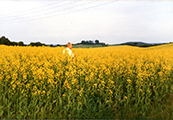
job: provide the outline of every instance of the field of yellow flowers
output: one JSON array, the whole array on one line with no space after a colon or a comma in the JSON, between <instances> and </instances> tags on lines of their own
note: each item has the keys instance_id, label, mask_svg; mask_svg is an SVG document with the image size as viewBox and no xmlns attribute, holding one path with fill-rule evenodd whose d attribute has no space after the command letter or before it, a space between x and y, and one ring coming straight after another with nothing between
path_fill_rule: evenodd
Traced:
<instances>
[{"instance_id":1,"label":"field of yellow flowers","mask_svg":"<svg viewBox=\"0 0 173 120\"><path fill-rule=\"evenodd\" d=\"M172 96L173 88L173 44L163 45L154 47L144 48L125 46L119 46L99 48L80 48L72 49L75 55L73 59L68 58L62 54L64 47L58 47L54 48L48 47L30 47L8 46L0 45L0 119L44 119L48 118L57 119L65 119L98 118L106 119L143 118L153 118L154 115L161 118L166 117L169 119L173 118L171 114L173 113L172 107L169 109L166 107L172 105L172 99L168 99ZM164 107L167 111L164 116L160 115L163 111Z\"/></svg>"}]
</instances>

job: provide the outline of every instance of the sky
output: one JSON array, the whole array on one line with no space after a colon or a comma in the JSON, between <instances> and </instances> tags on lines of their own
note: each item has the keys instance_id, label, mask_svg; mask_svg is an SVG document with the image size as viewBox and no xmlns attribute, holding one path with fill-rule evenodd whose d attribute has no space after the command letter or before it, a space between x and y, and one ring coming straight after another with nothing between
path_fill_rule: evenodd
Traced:
<instances>
[{"instance_id":1,"label":"sky","mask_svg":"<svg viewBox=\"0 0 173 120\"><path fill-rule=\"evenodd\" d=\"M75 43L79 43L83 40L91 40L93 41L98 40L107 44L117 44L127 42L138 41L150 43L166 43L173 42L173 1L158 1L154 0L148 1L142 1L134 0L130 1L118 0L72 0L32 0L0 0L0 37L4 36L10 40L17 42L22 41L26 44L29 44L31 42L39 42L47 44L65 44L68 42Z\"/></svg>"}]
</instances>

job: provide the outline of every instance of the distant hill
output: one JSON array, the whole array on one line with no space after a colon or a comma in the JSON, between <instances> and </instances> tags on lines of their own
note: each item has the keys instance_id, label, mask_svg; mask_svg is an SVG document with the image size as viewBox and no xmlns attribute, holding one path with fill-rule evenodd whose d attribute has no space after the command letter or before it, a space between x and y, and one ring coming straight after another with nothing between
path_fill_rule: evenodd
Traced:
<instances>
[{"instance_id":1,"label":"distant hill","mask_svg":"<svg viewBox=\"0 0 173 120\"><path fill-rule=\"evenodd\" d=\"M165 44L163 43L152 43L138 42L124 42L126 43L122 43L118 45L128 45L132 46L145 47L157 46L158 45Z\"/></svg>"},{"instance_id":2,"label":"distant hill","mask_svg":"<svg viewBox=\"0 0 173 120\"><path fill-rule=\"evenodd\" d=\"M126 42L124 43L119 44L122 45L135 45L133 46L145 45L149 43L139 42Z\"/></svg>"}]
</instances>

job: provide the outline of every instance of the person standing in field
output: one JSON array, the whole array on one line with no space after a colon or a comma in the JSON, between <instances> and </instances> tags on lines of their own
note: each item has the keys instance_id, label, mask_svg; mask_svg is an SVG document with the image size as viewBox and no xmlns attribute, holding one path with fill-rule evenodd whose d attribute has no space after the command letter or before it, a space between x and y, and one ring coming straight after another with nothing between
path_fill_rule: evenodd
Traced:
<instances>
[{"instance_id":1,"label":"person standing in field","mask_svg":"<svg viewBox=\"0 0 173 120\"><path fill-rule=\"evenodd\" d=\"M63 51L63 54L65 54L71 57L72 58L74 58L74 54L71 49L72 49L72 45L69 41L66 45L66 47Z\"/></svg>"}]
</instances>

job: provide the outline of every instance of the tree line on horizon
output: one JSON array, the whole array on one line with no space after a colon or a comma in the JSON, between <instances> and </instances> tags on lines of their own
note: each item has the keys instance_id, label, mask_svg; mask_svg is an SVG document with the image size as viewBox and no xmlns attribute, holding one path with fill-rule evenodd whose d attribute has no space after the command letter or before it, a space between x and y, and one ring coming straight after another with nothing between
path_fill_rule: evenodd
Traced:
<instances>
[{"instance_id":1,"label":"tree line on horizon","mask_svg":"<svg viewBox=\"0 0 173 120\"><path fill-rule=\"evenodd\" d=\"M0 45L3 44L3 45L14 46L48 46L53 47L60 46L64 46L66 45L61 45L59 44L55 45L51 44L49 45L39 42L31 42L31 43L27 45L28 44L23 44L25 43L21 41L17 42L12 42L7 38L4 36L3 35L0 39ZM104 43L100 43L99 40L95 40L95 42L91 40L86 40L88 41L82 40L81 43L77 43L76 45L82 44L85 45L100 45L104 47L104 46L108 46Z\"/></svg>"},{"instance_id":2,"label":"tree line on horizon","mask_svg":"<svg viewBox=\"0 0 173 120\"><path fill-rule=\"evenodd\" d=\"M102 42L100 44L99 40L91 41L93 40L85 40L87 41L83 40L82 39L81 43L77 43L77 44L90 45L101 45L102 47L107 46L108 46L108 45Z\"/></svg>"},{"instance_id":3,"label":"tree line on horizon","mask_svg":"<svg viewBox=\"0 0 173 120\"><path fill-rule=\"evenodd\" d=\"M14 46L48 46L52 47L63 46L65 47L65 45L61 45L59 44L55 45L51 44L46 44L39 42L32 42L29 44L28 45L21 41L17 42L12 42L7 38L4 36L3 35L0 39L0 45L3 44L3 45ZM155 44L151 44L142 42L125 42L127 43L117 44L118 45L127 45L141 47L148 47L160 45L165 44L167 43L162 43L158 44L160 43ZM90 40L83 40L79 43L74 44L77 45L102 45L100 46L104 47L109 45L102 42L99 42L99 40L94 40L96 41ZM173 43L173 42L169 42L172 43Z\"/></svg>"},{"instance_id":4,"label":"tree line on horizon","mask_svg":"<svg viewBox=\"0 0 173 120\"><path fill-rule=\"evenodd\" d=\"M40 42L31 42L31 43L27 45L28 44L23 44L25 43L21 41L17 42L12 42L7 38L4 36L3 35L0 39L0 44L6 45L11 46L9 45L14 46L48 46L52 47L61 46L59 44L55 45L52 44L48 45Z\"/></svg>"}]
</instances>

